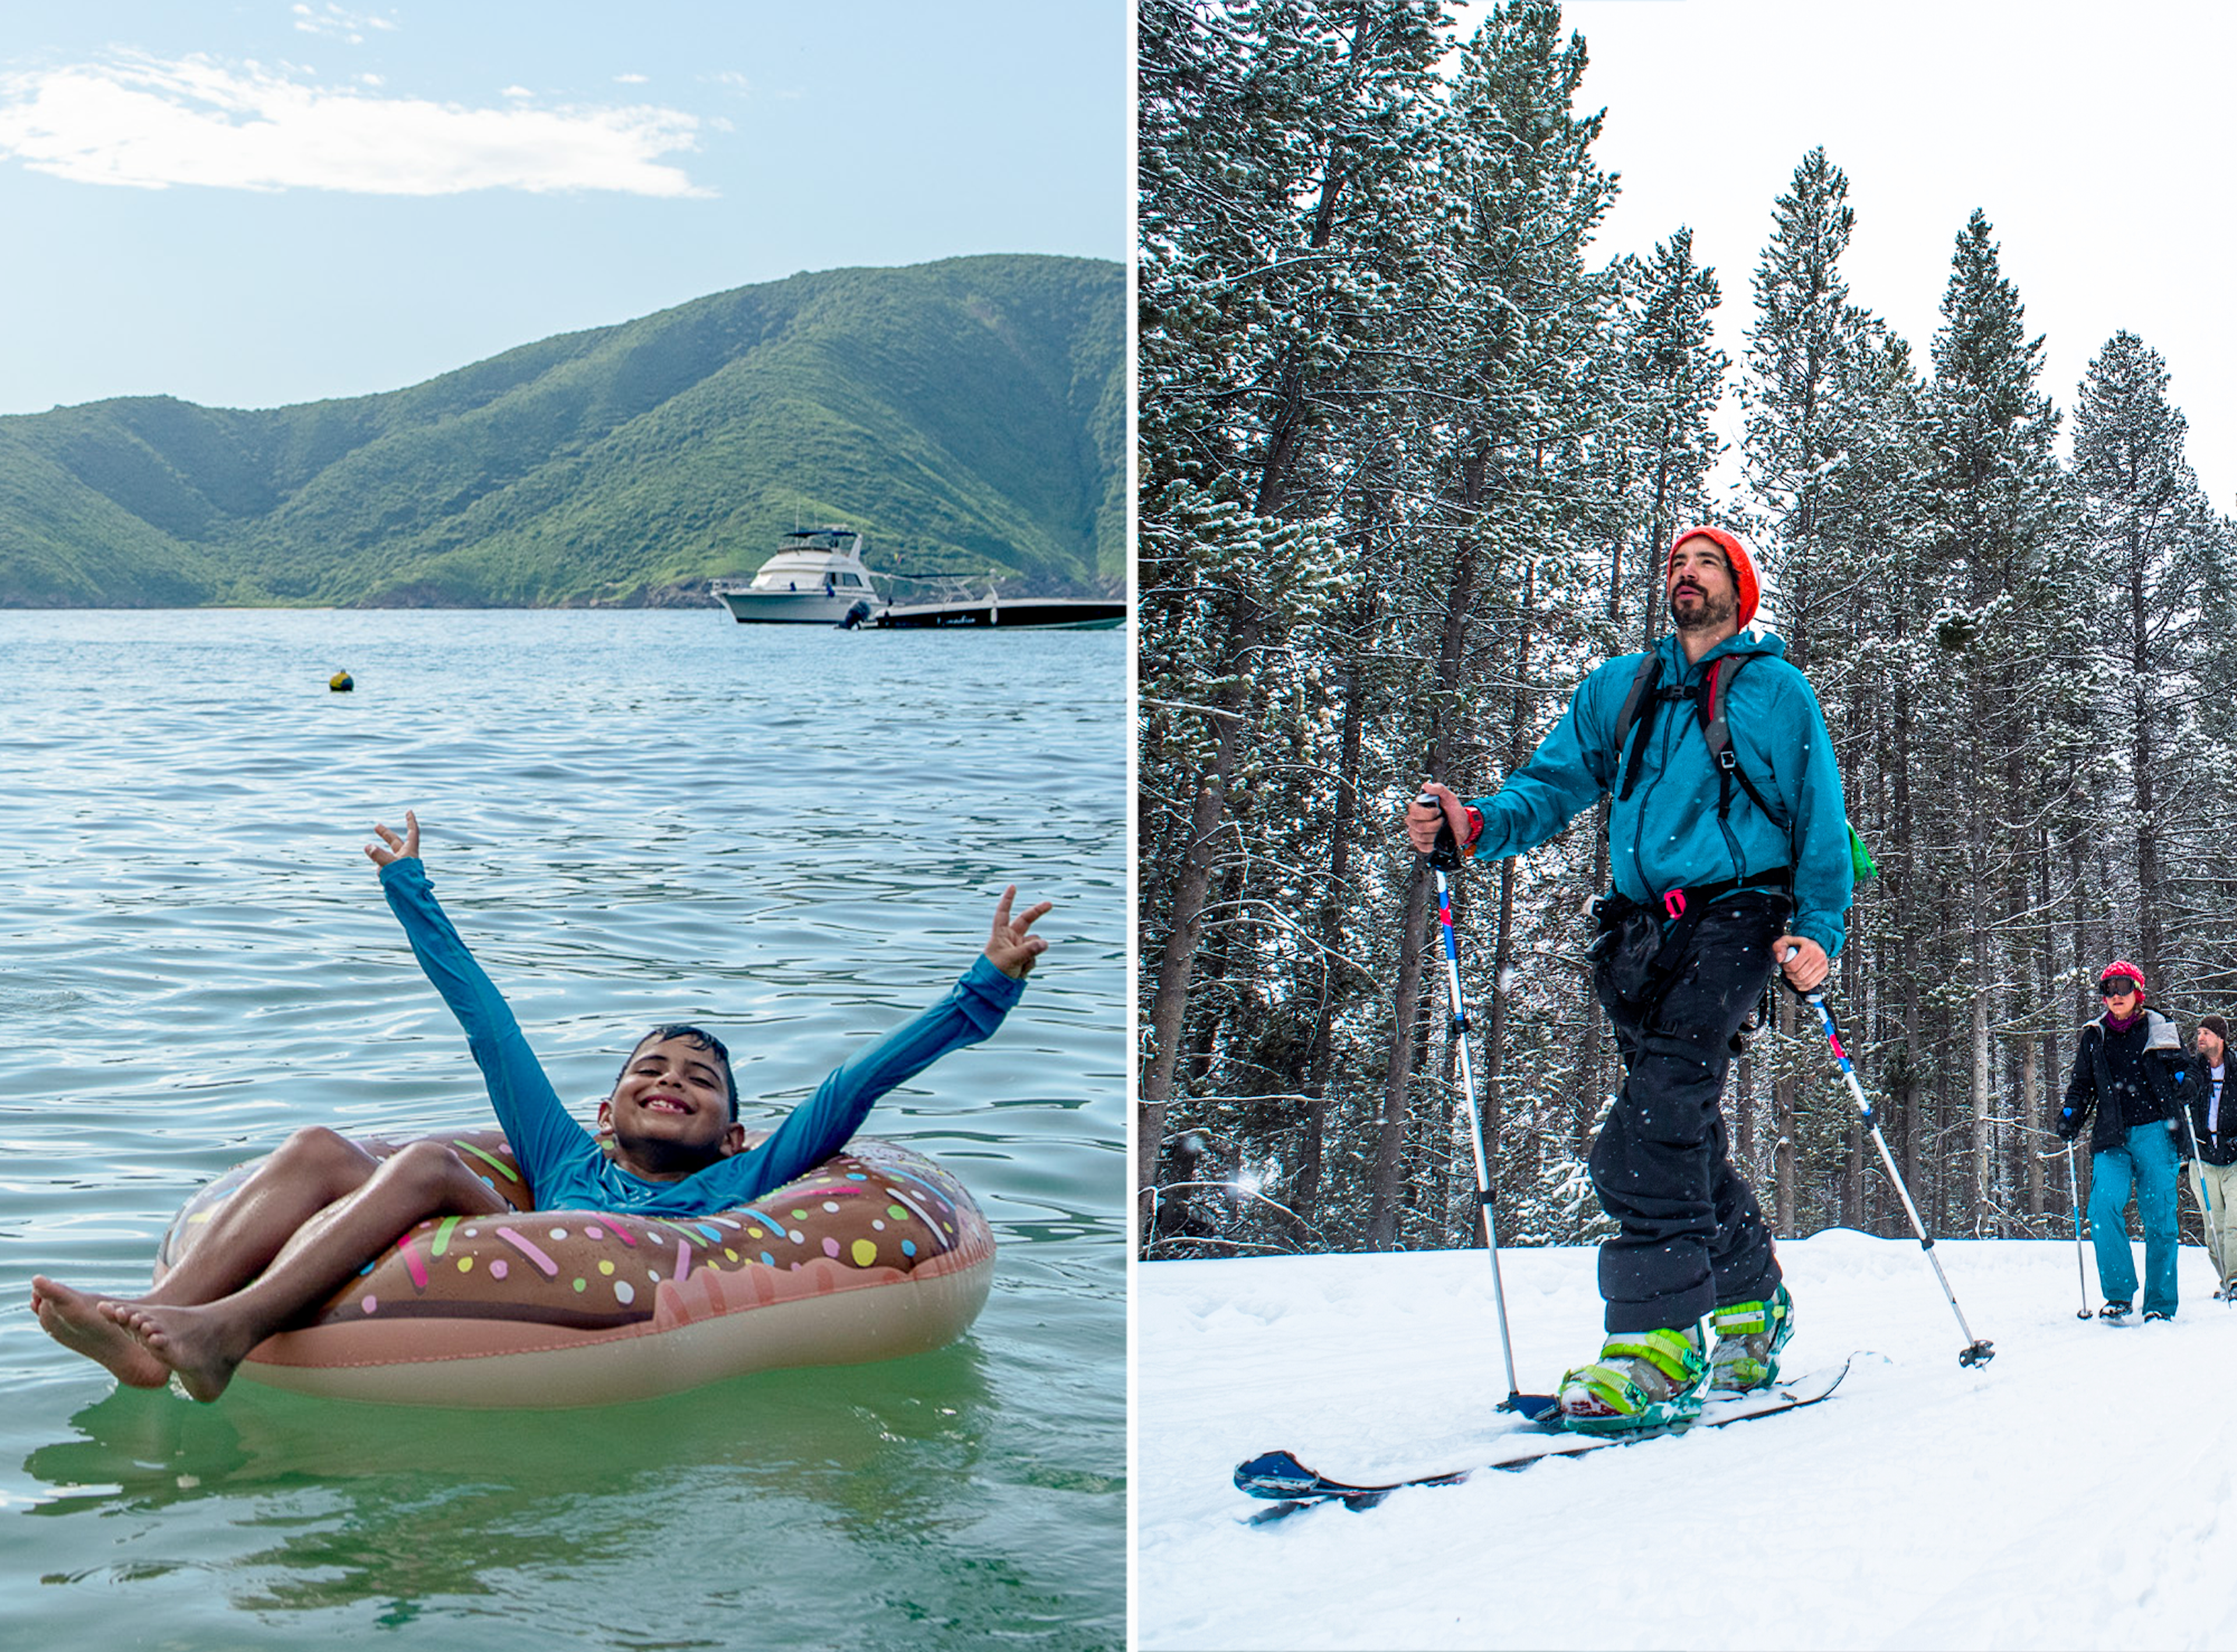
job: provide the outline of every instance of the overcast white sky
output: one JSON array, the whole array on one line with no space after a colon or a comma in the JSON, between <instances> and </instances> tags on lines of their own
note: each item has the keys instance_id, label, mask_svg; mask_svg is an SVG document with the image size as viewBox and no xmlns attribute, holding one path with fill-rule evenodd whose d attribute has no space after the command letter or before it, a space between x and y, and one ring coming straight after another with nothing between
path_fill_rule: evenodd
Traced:
<instances>
[{"instance_id":1,"label":"overcast white sky","mask_svg":"<svg viewBox=\"0 0 2237 1652\"><path fill-rule=\"evenodd\" d=\"M1681 223L1693 226L1696 258L1715 268L1724 291L1718 342L1738 363L1752 316L1752 274L1770 232L1772 206L1806 150L1820 143L1849 178L1857 224L1845 266L1853 299L1888 320L1925 372L1955 240L1974 207L1985 210L2047 364L2039 385L2070 419L2086 367L2117 329L2134 331L2168 360L2171 398L2189 420L2188 456L2216 509L2237 512L2237 325L2233 325L2231 175L2237 167L2237 3L2164 0L2129 7L2041 0L1567 0L1564 21L1587 41L1591 61L1580 104L1608 111L1598 156L1624 183L1599 249L1646 251ZM1462 9L1462 33L1472 30L1485 8Z\"/></svg>"},{"instance_id":2,"label":"overcast white sky","mask_svg":"<svg viewBox=\"0 0 2237 1652\"><path fill-rule=\"evenodd\" d=\"M336 4L335 0L0 0L0 413L128 394L164 393L213 406L260 406L395 388L555 333L618 322L714 292L808 270L1005 251L1126 257L1129 0L855 0L843 7L777 0L483 0Z\"/></svg>"}]
</instances>

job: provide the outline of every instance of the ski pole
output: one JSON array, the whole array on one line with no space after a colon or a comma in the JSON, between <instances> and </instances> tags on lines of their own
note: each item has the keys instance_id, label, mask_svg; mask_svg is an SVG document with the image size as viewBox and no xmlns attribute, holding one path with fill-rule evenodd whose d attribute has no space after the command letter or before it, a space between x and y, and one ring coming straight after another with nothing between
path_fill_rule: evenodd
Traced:
<instances>
[{"instance_id":1,"label":"ski pole","mask_svg":"<svg viewBox=\"0 0 2237 1652\"><path fill-rule=\"evenodd\" d=\"M2087 1320L2094 1317L2088 1305L2089 1296L2083 1246L2082 1216L2079 1201L2078 1180L2071 1140L2063 1145L2069 1173L2069 1189L2076 1247L2078 1277L2080 1278L2082 1305L2077 1312L2077 1318Z\"/></svg>"},{"instance_id":2,"label":"ski pole","mask_svg":"<svg viewBox=\"0 0 2237 1652\"><path fill-rule=\"evenodd\" d=\"M1994 1357L1993 1344L1973 1337L1933 1249L1934 1241L1927 1236L1921 1219L1878 1126L1871 1106L1856 1074L1821 986L1809 994L1795 994L1818 1010L1827 1043L1899 1196L1917 1236L1968 1343L1958 1357L1962 1367L1985 1364ZM1798 954L1798 948L1790 948L1785 956L1789 961Z\"/></svg>"},{"instance_id":3,"label":"ski pole","mask_svg":"<svg viewBox=\"0 0 2237 1652\"><path fill-rule=\"evenodd\" d=\"M1469 1024L1460 983L1457 946L1448 872L1459 865L1458 850L1448 824L1441 825L1435 848L1427 858L1435 872L1450 1012L1450 1032L1454 1041L1468 1113L1477 1197L1492 1272L1495 1300L1509 1393L1497 1409L1514 1411L1534 1421L1558 1405L1557 1396L1521 1394L1517 1382L1496 1238L1495 1199L1486 1164L1468 1039ZM1415 801L1442 809L1435 797L1426 794Z\"/></svg>"}]
</instances>

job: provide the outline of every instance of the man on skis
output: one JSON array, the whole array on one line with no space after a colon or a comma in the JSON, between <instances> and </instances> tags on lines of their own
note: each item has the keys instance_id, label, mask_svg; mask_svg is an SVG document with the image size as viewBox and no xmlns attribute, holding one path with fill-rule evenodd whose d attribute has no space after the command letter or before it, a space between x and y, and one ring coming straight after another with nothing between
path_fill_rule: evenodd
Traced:
<instances>
[{"instance_id":1,"label":"man on skis","mask_svg":"<svg viewBox=\"0 0 2237 1652\"><path fill-rule=\"evenodd\" d=\"M2098 985L2105 1013L2084 1027L2056 1127L2062 1140L2073 1141L2091 1115L2092 1180L2089 1216L2104 1303L2099 1317L2118 1324L2134 1310L2137 1279L2127 1229L2126 1207L2133 1186L2146 1246L2143 1306L2146 1321L2173 1319L2177 1307L2177 1184L2186 1062L2177 1030L2166 1018L2145 1007L2145 978L2135 964L2118 959L2103 970Z\"/></svg>"},{"instance_id":2,"label":"man on skis","mask_svg":"<svg viewBox=\"0 0 2237 1652\"><path fill-rule=\"evenodd\" d=\"M1607 793L1613 891L1596 904L1595 992L1613 1024L1627 1076L1589 1158L1596 1193L1620 1231L1601 1246L1598 1270L1607 1334L1597 1360L1564 1375L1559 1401L1567 1426L1597 1433L1656 1427L1697 1415L1706 1389L1747 1391L1772 1383L1794 1312L1756 1197L1730 1163L1719 1096L1735 1034L1779 963L1798 991L1817 988L1844 941L1854 876L1839 772L1816 697L1775 636L1742 632L1756 610L1759 581L1744 542L1719 527L1681 532L1666 558L1667 608L1674 627L1649 654L1613 658L1584 679L1563 718L1495 796L1465 803L1434 782L1405 816L1412 846L1427 854L1445 825L1467 853L1495 859L1528 851ZM1707 1316L1718 1338L1709 1351L1699 1322Z\"/></svg>"}]
</instances>

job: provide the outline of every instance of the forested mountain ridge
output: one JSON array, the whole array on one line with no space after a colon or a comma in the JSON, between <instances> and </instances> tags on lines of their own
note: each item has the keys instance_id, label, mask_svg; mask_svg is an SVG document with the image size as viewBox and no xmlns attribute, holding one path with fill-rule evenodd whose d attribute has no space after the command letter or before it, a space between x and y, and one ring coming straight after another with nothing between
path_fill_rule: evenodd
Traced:
<instances>
[{"instance_id":1,"label":"forested mountain ridge","mask_svg":"<svg viewBox=\"0 0 2237 1652\"><path fill-rule=\"evenodd\" d=\"M546 339L396 392L265 410L210 409L166 397L128 398L0 419L0 606L283 605L520 605L671 601L711 578L749 572L796 522L842 520L866 532L875 568L1006 574L1006 594L1118 591L1125 580L1124 270L1102 261L1023 255L965 258L906 268L829 270L736 289L620 325Z\"/></svg>"}]
</instances>

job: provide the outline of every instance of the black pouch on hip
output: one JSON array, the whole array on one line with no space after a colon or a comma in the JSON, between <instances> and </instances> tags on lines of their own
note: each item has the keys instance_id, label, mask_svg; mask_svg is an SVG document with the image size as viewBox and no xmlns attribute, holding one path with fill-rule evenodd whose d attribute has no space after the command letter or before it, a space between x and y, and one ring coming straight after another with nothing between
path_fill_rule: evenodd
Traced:
<instances>
[{"instance_id":1,"label":"black pouch on hip","mask_svg":"<svg viewBox=\"0 0 2237 1652\"><path fill-rule=\"evenodd\" d=\"M1653 965L1662 948L1664 936L1661 917L1653 909L1616 894L1594 902L1594 910L1598 930L1589 952L1596 970L1616 995L1627 1000L1641 999L1653 978Z\"/></svg>"}]
</instances>

